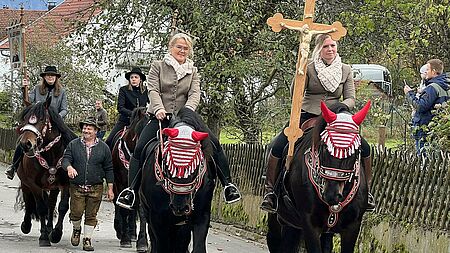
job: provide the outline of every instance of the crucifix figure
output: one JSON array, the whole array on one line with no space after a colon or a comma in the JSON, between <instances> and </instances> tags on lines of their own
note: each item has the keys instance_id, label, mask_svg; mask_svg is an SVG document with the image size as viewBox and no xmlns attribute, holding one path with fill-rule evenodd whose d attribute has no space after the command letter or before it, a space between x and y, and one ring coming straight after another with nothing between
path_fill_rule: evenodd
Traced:
<instances>
[{"instance_id":1,"label":"crucifix figure","mask_svg":"<svg viewBox=\"0 0 450 253\"><path fill-rule=\"evenodd\" d=\"M286 162L286 168L288 168L293 157L295 142L304 134L300 128L300 118L301 110L305 87L306 69L310 48L311 41L314 35L319 34L328 33L335 42L346 35L347 31L338 20L331 25L322 24L313 22L315 0L305 0L305 6L303 20L300 21L296 20L284 19L281 13L277 13L272 17L268 18L267 23L272 29L275 32L279 32L284 29L287 29L299 31L299 46L295 77L289 126L284 130L289 142L288 156Z\"/></svg>"}]
</instances>

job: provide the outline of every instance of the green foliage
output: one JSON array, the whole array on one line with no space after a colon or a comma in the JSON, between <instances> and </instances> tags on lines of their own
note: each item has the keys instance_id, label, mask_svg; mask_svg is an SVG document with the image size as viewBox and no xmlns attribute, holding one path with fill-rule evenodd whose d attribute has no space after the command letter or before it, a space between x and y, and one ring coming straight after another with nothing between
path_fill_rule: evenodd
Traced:
<instances>
[{"instance_id":1,"label":"green foliage","mask_svg":"<svg viewBox=\"0 0 450 253\"><path fill-rule=\"evenodd\" d=\"M428 125L426 130L430 134L427 136L427 140L432 147L436 147L439 149L446 151L450 150L450 105L446 102L441 105L437 105L435 110L431 111L435 115L432 120Z\"/></svg>"}]
</instances>

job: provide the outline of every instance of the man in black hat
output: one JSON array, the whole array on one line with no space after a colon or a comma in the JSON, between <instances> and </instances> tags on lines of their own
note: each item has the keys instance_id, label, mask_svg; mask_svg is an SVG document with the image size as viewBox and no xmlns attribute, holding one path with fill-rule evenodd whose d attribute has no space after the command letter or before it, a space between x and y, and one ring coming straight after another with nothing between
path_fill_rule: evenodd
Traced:
<instances>
[{"instance_id":1,"label":"man in black hat","mask_svg":"<svg viewBox=\"0 0 450 253\"><path fill-rule=\"evenodd\" d=\"M93 251L92 240L92 235L97 222L96 216L99 209L102 198L103 188L103 179L106 179L108 187L107 196L110 201L114 199L113 186L114 179L111 153L107 145L96 137L97 132L100 128L97 124L93 116L79 123L82 132L82 136L73 140L68 144L63 157L62 166L67 172L70 179L70 213L69 217L73 225L73 232L71 238L71 242L73 246L78 246L80 241L81 227L81 219L84 213L84 227L83 250L88 251Z\"/></svg>"}]
</instances>

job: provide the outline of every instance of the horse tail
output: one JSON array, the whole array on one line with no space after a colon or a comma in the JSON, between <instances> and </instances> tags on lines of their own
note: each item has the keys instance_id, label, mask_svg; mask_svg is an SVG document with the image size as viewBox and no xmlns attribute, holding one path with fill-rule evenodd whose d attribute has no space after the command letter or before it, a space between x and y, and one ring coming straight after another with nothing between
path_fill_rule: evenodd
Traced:
<instances>
[{"instance_id":1,"label":"horse tail","mask_svg":"<svg viewBox=\"0 0 450 253\"><path fill-rule=\"evenodd\" d=\"M21 186L20 188L19 186L16 197L16 201L14 205L14 210L17 211L25 210L25 212L30 214L30 217L34 220L40 221L39 220L39 215L35 199L31 191L27 189L24 191ZM44 200L47 204L48 198L48 193L44 191L42 192Z\"/></svg>"}]
</instances>

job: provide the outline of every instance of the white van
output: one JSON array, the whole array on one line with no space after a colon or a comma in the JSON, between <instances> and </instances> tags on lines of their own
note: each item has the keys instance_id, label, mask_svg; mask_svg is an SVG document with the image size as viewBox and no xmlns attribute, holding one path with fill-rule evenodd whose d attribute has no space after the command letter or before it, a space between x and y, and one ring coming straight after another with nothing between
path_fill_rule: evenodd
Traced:
<instances>
[{"instance_id":1,"label":"white van","mask_svg":"<svg viewBox=\"0 0 450 253\"><path fill-rule=\"evenodd\" d=\"M363 81L368 81L370 85L371 83L375 85L380 89L390 96L392 95L392 87L391 76L389 70L385 67L380 65L374 64L352 64L351 67L353 71L353 77L356 85Z\"/></svg>"}]
</instances>

